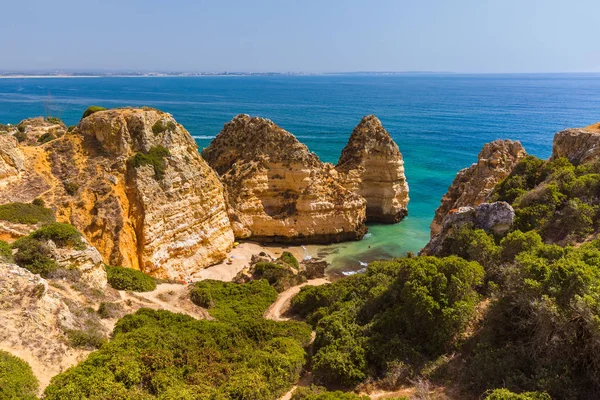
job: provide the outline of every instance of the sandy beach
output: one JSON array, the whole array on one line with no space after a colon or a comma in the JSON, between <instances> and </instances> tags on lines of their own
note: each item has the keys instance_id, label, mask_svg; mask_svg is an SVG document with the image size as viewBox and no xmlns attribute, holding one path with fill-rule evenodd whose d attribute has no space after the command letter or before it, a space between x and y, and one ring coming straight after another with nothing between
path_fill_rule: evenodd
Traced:
<instances>
[{"instance_id":1,"label":"sandy beach","mask_svg":"<svg viewBox=\"0 0 600 400\"><path fill-rule=\"evenodd\" d=\"M307 254L307 250L301 246L269 245L264 245L254 242L246 241L248 242L242 242L230 252L227 259L220 263L206 268L196 273L191 276L191 281L195 281L207 279L211 279L225 281L231 281L244 267L248 266L253 255L263 252L274 258L279 258L284 251L290 251L300 262Z\"/></svg>"}]
</instances>

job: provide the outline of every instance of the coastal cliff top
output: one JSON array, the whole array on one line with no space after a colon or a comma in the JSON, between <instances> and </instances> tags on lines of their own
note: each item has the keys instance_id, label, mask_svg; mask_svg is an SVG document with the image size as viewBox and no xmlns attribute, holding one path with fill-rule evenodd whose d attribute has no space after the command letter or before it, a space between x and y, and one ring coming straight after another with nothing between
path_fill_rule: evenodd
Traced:
<instances>
[{"instance_id":1,"label":"coastal cliff top","mask_svg":"<svg viewBox=\"0 0 600 400\"><path fill-rule=\"evenodd\" d=\"M218 135L202 153L203 156L215 170L221 174L231 167L235 163L239 161L258 161L284 163L297 162L309 167L315 167L319 165L320 161L317 156L309 151L308 147L297 140L294 135L281 128L268 119L240 114L227 123Z\"/></svg>"}]
</instances>

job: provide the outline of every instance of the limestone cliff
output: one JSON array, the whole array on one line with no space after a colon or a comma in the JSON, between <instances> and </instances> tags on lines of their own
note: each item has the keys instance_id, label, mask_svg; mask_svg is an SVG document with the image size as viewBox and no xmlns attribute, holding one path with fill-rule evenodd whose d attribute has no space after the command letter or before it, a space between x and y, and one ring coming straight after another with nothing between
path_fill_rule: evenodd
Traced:
<instances>
[{"instance_id":1,"label":"limestone cliff","mask_svg":"<svg viewBox=\"0 0 600 400\"><path fill-rule=\"evenodd\" d=\"M4 182L4 190L0 191L0 204L17 201L29 202L40 196L56 213L58 221L72 223L100 251L106 263L135 268L159 277L181 278L223 259L233 243L233 235L225 207L224 190L218 178L198 153L196 144L187 131L168 114L150 108L138 109L125 108L97 112L81 120L76 129L44 144L19 146L25 158L25 169L18 179Z\"/></svg>"},{"instance_id":2,"label":"limestone cliff","mask_svg":"<svg viewBox=\"0 0 600 400\"><path fill-rule=\"evenodd\" d=\"M442 229L444 217L452 210L467 206L475 207L484 202L496 184L508 176L518 162L527 155L519 141L503 140L496 140L485 145L479 154L477 163L458 172L448 191L443 197L440 205L436 211L434 219L430 226L432 237L440 233Z\"/></svg>"},{"instance_id":3,"label":"limestone cliff","mask_svg":"<svg viewBox=\"0 0 600 400\"><path fill-rule=\"evenodd\" d=\"M269 242L325 243L359 239L365 234L366 203L365 199L341 186L334 177L332 165L323 163L291 134L266 119L244 115L239 115L228 123L202 154L208 162L219 174L227 189L231 220L237 237Z\"/></svg>"},{"instance_id":4,"label":"limestone cliff","mask_svg":"<svg viewBox=\"0 0 600 400\"><path fill-rule=\"evenodd\" d=\"M5 134L0 134L0 184L8 182L11 178L16 179L24 169L24 158L23 153L19 150L17 141L13 135Z\"/></svg>"},{"instance_id":5,"label":"limestone cliff","mask_svg":"<svg viewBox=\"0 0 600 400\"><path fill-rule=\"evenodd\" d=\"M555 159L561 157L566 157L572 163L576 165L600 158L600 122L589 126L585 128L569 129L556 133L553 143L553 149L551 159Z\"/></svg>"},{"instance_id":6,"label":"limestone cliff","mask_svg":"<svg viewBox=\"0 0 600 400\"><path fill-rule=\"evenodd\" d=\"M349 190L365 198L367 203L367 217L368 221L393 223L398 222L407 215L408 194L409 190L404 171L404 161L398 147L384 128L378 118L372 114L363 118L353 131L347 144L343 150L340 158L336 166L341 184Z\"/></svg>"}]
</instances>

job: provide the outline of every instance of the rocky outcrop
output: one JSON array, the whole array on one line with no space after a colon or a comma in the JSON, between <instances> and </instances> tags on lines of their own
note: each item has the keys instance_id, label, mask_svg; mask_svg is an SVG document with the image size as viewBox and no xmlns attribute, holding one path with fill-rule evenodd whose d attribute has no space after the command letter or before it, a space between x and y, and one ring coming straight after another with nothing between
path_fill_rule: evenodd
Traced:
<instances>
[{"instance_id":1,"label":"rocky outcrop","mask_svg":"<svg viewBox=\"0 0 600 400\"><path fill-rule=\"evenodd\" d=\"M0 318L2 322L0 326L0 349L8 351L25 359L34 369L43 386L47 385L51 377L74 364L78 359L90 352L69 346L66 336L67 331L81 329L84 322L80 315L74 313L69 306L69 302L65 297L50 286L47 280L13 264L5 263L0 260Z\"/></svg>"},{"instance_id":2,"label":"rocky outcrop","mask_svg":"<svg viewBox=\"0 0 600 400\"><path fill-rule=\"evenodd\" d=\"M556 133L554 139L551 160L561 157L566 157L572 163L577 165L591 161L596 160L600 157L600 122L585 128L569 129Z\"/></svg>"},{"instance_id":3,"label":"rocky outcrop","mask_svg":"<svg viewBox=\"0 0 600 400\"><path fill-rule=\"evenodd\" d=\"M291 134L266 119L244 115L239 115L228 123L202 154L208 162L219 174L227 189L230 216L236 237L253 239L264 242L311 243L326 243L360 239L365 234L366 202L364 198L343 187L334 177L333 165L323 163Z\"/></svg>"},{"instance_id":4,"label":"rocky outcrop","mask_svg":"<svg viewBox=\"0 0 600 400\"><path fill-rule=\"evenodd\" d=\"M485 144L478 156L478 162L469 167L459 171L448 191L442 198L441 204L435 213L434 219L430 226L432 238L442 231L444 218L453 210L468 206L475 207L484 202L495 186L497 184L509 175L518 162L527 155L524 148L518 141L504 140L498 140Z\"/></svg>"},{"instance_id":5,"label":"rocky outcrop","mask_svg":"<svg viewBox=\"0 0 600 400\"><path fill-rule=\"evenodd\" d=\"M100 289L105 289L107 285L107 275L102 257L98 250L92 246L84 239L82 239L83 245L81 248L59 247L52 241L48 241L48 246L51 256L56 262L59 267L69 270L74 270L78 271L80 275L79 280L91 288Z\"/></svg>"},{"instance_id":6,"label":"rocky outcrop","mask_svg":"<svg viewBox=\"0 0 600 400\"><path fill-rule=\"evenodd\" d=\"M11 180L8 178L17 178L24 169L25 168L24 164L25 160L23 153L19 150L17 141L13 135L5 134L0 134L0 188L2 188L2 183Z\"/></svg>"},{"instance_id":7,"label":"rocky outcrop","mask_svg":"<svg viewBox=\"0 0 600 400\"><path fill-rule=\"evenodd\" d=\"M5 190L0 191L0 204L17 201L28 202L40 196L56 213L58 221L70 223L80 230L91 244L97 248L106 263L140 269L154 276L183 279L194 272L224 259L233 242L233 234L227 213L223 187L217 176L199 155L196 144L187 131L168 114L149 108L139 109L126 108L97 112L83 119L74 130L44 144L33 146L22 146L26 167L19 179L5 183Z\"/></svg>"},{"instance_id":8,"label":"rocky outcrop","mask_svg":"<svg viewBox=\"0 0 600 400\"><path fill-rule=\"evenodd\" d=\"M378 118L372 114L363 118L353 131L347 144L343 150L336 168L339 174L339 181L347 189L365 198L367 203L367 221L393 223L398 222L407 215L408 195L409 190L404 171L404 161L398 147L384 128Z\"/></svg>"},{"instance_id":9,"label":"rocky outcrop","mask_svg":"<svg viewBox=\"0 0 600 400\"><path fill-rule=\"evenodd\" d=\"M466 206L453 210L444 217L441 231L435 235L421 252L421 254L428 255L438 255L442 249L446 238L455 230L464 225L468 225L475 229L482 229L485 231L501 235L509 231L514 222L515 213L511 205L506 202L501 201L490 203L483 203L476 207Z\"/></svg>"}]
</instances>

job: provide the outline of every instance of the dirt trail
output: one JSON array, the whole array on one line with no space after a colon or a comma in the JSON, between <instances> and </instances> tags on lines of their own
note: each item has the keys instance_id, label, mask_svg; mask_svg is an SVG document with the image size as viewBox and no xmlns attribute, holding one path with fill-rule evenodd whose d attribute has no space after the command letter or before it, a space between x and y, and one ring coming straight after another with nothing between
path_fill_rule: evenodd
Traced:
<instances>
[{"instance_id":1,"label":"dirt trail","mask_svg":"<svg viewBox=\"0 0 600 400\"><path fill-rule=\"evenodd\" d=\"M300 289L305 286L318 286L331 282L324 278L316 278L308 281L302 284L290 288L279 294L275 302L265 311L264 316L265 319L269 319L277 321L285 321L291 318L281 316L287 312L290 306L290 302L292 297L299 293Z\"/></svg>"},{"instance_id":2,"label":"dirt trail","mask_svg":"<svg viewBox=\"0 0 600 400\"><path fill-rule=\"evenodd\" d=\"M189 286L180 284L159 284L155 290L150 292L140 292L133 294L124 291L120 291L121 298L124 300L129 299L144 300L149 303L145 307L162 309L176 313L183 313L198 319L213 319L206 310L192 303L189 296Z\"/></svg>"}]
</instances>

